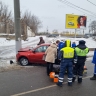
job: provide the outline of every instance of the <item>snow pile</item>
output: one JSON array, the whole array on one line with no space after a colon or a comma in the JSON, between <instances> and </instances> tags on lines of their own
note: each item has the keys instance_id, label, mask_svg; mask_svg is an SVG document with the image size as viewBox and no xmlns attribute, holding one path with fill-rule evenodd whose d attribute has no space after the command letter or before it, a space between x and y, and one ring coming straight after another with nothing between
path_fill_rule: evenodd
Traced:
<instances>
[{"instance_id":1,"label":"snow pile","mask_svg":"<svg viewBox=\"0 0 96 96\"><path fill-rule=\"evenodd\" d=\"M13 60L15 63L16 61L14 61L15 60L16 56L16 55L15 40L11 40L9 41L4 38L0 38L0 67L3 66L10 66L10 60ZM70 42L76 42L77 45L78 43L78 41L81 40L85 40L86 42L87 47L92 48L96 48L96 41L95 41L91 38L86 39L84 38L75 38L61 37L60 36L56 38L49 38L45 36L42 36L44 39L46 43L51 43L52 40L56 40L54 41L59 40L63 40L61 39L65 40L68 39L72 41ZM25 41L23 40L21 41L23 49L25 47L33 47L37 46L38 41L39 43L39 37L41 36L38 36L34 37L30 37ZM91 50L88 54L88 56L93 56L94 52L92 51Z\"/></svg>"}]
</instances>

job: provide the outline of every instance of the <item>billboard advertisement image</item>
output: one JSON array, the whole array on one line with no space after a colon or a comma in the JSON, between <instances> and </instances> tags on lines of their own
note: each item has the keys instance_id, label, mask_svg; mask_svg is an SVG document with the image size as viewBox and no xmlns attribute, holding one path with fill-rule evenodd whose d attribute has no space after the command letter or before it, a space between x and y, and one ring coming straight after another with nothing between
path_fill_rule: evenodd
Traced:
<instances>
[{"instance_id":1,"label":"billboard advertisement image","mask_svg":"<svg viewBox=\"0 0 96 96\"><path fill-rule=\"evenodd\" d=\"M70 14L66 14L66 28L71 29L69 28L78 29L85 29L86 27L87 17L85 16L76 15Z\"/></svg>"}]
</instances>

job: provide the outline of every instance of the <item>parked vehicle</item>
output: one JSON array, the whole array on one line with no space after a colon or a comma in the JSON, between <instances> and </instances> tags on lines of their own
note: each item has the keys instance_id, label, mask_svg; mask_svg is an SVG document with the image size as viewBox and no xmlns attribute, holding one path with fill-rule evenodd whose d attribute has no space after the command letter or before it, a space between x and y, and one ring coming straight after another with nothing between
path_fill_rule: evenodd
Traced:
<instances>
[{"instance_id":1,"label":"parked vehicle","mask_svg":"<svg viewBox=\"0 0 96 96\"><path fill-rule=\"evenodd\" d=\"M46 64L46 62L42 59L45 52L49 45L50 47L50 44L42 44L40 45L36 46L38 47L32 48L30 49L29 47L25 48L21 48L16 55L17 63L18 61L21 65L25 66L29 64L30 63L35 63L42 64Z\"/></svg>"},{"instance_id":2,"label":"parked vehicle","mask_svg":"<svg viewBox=\"0 0 96 96\"><path fill-rule=\"evenodd\" d=\"M59 34L48 34L47 37L55 37L59 36Z\"/></svg>"}]
</instances>

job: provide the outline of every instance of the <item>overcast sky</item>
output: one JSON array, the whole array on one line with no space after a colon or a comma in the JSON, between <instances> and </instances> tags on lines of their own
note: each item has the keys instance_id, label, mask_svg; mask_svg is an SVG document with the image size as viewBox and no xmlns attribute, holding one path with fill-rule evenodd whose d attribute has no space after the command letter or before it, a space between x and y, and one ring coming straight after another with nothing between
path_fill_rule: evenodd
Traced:
<instances>
[{"instance_id":1,"label":"overcast sky","mask_svg":"<svg viewBox=\"0 0 96 96\"><path fill-rule=\"evenodd\" d=\"M83 13L81 9L81 11L75 7L77 9L72 8L74 6L71 5L68 6L66 3L63 3L58 0L20 0L20 6L21 12L25 12L26 10L30 11L30 12L38 17L40 17L38 18L42 21L42 25L43 25L41 29L38 31L46 31L48 26L48 30L51 31L55 29L56 29L60 32L65 30L69 30L70 29L66 29L65 26L65 22L66 14L72 14L72 13L76 15L83 15L87 16L87 28L86 32L88 30L88 26L91 21L95 20L95 17L94 16L96 16L91 13L92 12L94 13L96 13L96 6L93 5L86 0L66 0L69 2L74 4L75 5L85 9L89 11L91 11L90 13L88 12L83 11ZM10 10L12 10L14 16L14 5L13 1L15 0L0 0L1 1L5 4L8 5ZM96 0L89 0L92 2L95 4L96 4ZM72 7L71 7L69 6L73 6ZM63 1L65 0L61 0ZM91 14L92 16L90 16Z\"/></svg>"}]
</instances>

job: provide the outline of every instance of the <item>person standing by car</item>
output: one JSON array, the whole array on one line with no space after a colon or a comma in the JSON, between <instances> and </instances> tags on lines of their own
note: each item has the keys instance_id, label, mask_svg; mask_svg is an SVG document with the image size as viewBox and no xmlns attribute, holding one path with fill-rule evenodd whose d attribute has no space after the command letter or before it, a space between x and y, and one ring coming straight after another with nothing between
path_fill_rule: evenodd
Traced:
<instances>
[{"instance_id":1,"label":"person standing by car","mask_svg":"<svg viewBox=\"0 0 96 96\"><path fill-rule=\"evenodd\" d=\"M64 48L65 44L65 40L62 40L58 42L57 45L57 55L56 64L60 65L60 60L58 59L60 52L61 49ZM57 41L58 41L58 40L57 39Z\"/></svg>"},{"instance_id":2,"label":"person standing by car","mask_svg":"<svg viewBox=\"0 0 96 96\"><path fill-rule=\"evenodd\" d=\"M65 44L65 40L61 40L58 45L58 50L60 51L63 47L64 49Z\"/></svg>"},{"instance_id":3,"label":"person standing by car","mask_svg":"<svg viewBox=\"0 0 96 96\"><path fill-rule=\"evenodd\" d=\"M57 46L55 41L53 41L50 46L49 46L45 52L46 58L45 56L45 60L47 63L47 74L49 77L50 71L51 73L53 69L53 65L55 62L55 60L57 56Z\"/></svg>"},{"instance_id":4,"label":"person standing by car","mask_svg":"<svg viewBox=\"0 0 96 96\"><path fill-rule=\"evenodd\" d=\"M76 78L76 75L78 75L78 83L82 83L82 79L84 68L85 63L86 59L86 55L87 55L89 51L88 47L86 47L85 43L87 43L83 40L81 40L79 41L79 45L77 45L77 47L75 49L77 55L78 61L77 59L77 63L73 68L73 77L72 81L74 82Z\"/></svg>"},{"instance_id":5,"label":"person standing by car","mask_svg":"<svg viewBox=\"0 0 96 96\"><path fill-rule=\"evenodd\" d=\"M58 59L59 49L59 45L60 41L58 40L56 40L57 50L57 58L56 56L55 63L56 65L60 64L60 60Z\"/></svg>"},{"instance_id":6,"label":"person standing by car","mask_svg":"<svg viewBox=\"0 0 96 96\"><path fill-rule=\"evenodd\" d=\"M76 43L74 41L72 44L72 48L75 48L76 47Z\"/></svg>"},{"instance_id":7,"label":"person standing by car","mask_svg":"<svg viewBox=\"0 0 96 96\"><path fill-rule=\"evenodd\" d=\"M39 45L45 43L44 39L43 38L43 37L38 38L40 39L39 43L36 45Z\"/></svg>"},{"instance_id":8,"label":"person standing by car","mask_svg":"<svg viewBox=\"0 0 96 96\"><path fill-rule=\"evenodd\" d=\"M90 78L90 80L96 80L96 49L95 47L94 54L92 62L94 65L94 73L93 77Z\"/></svg>"},{"instance_id":9,"label":"person standing by car","mask_svg":"<svg viewBox=\"0 0 96 96\"><path fill-rule=\"evenodd\" d=\"M74 65L73 61L77 59L76 56L74 49L75 48L71 48L71 41L70 40L66 40L65 43L65 47L60 50L60 52L59 59L61 60L60 69L58 80L59 78L59 80L57 84L58 86L62 87L63 79L64 81L64 75L67 68L68 71L68 86L72 86L73 70L73 63Z\"/></svg>"}]
</instances>

